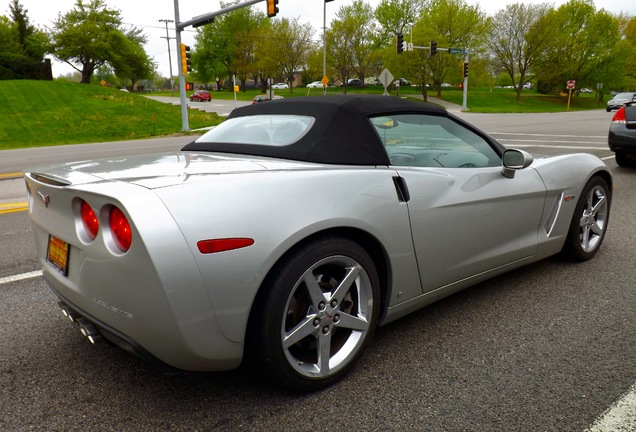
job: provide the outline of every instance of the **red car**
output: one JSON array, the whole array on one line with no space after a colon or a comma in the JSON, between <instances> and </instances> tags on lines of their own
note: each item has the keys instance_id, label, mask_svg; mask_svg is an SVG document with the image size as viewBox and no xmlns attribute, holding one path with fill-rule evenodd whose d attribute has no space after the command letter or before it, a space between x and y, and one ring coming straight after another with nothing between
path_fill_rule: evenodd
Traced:
<instances>
[{"instance_id":1,"label":"red car","mask_svg":"<svg viewBox=\"0 0 636 432\"><path fill-rule=\"evenodd\" d=\"M209 91L205 90L196 90L190 97L190 101L211 101L212 97Z\"/></svg>"}]
</instances>

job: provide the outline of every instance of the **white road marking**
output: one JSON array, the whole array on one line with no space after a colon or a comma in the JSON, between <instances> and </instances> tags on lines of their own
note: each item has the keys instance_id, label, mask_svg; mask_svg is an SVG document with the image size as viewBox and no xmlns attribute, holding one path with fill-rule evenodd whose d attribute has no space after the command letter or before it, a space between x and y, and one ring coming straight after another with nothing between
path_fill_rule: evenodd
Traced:
<instances>
[{"instance_id":1,"label":"white road marking","mask_svg":"<svg viewBox=\"0 0 636 432\"><path fill-rule=\"evenodd\" d=\"M487 132L492 135L498 134L496 135L504 135L521 136L544 137L549 137L570 138L580 138L580 135L562 135L540 134L518 133L502 132ZM586 138L608 139L606 135L604 136L590 136Z\"/></svg>"},{"instance_id":2,"label":"white road marking","mask_svg":"<svg viewBox=\"0 0 636 432\"><path fill-rule=\"evenodd\" d=\"M6 277L0 278L0 285L1 285L13 282L37 277L42 276L42 272L43 271L39 270L38 271L34 271L26 273L19 274Z\"/></svg>"},{"instance_id":3,"label":"white road marking","mask_svg":"<svg viewBox=\"0 0 636 432\"><path fill-rule=\"evenodd\" d=\"M526 148L530 147L537 148L565 149L586 150L601 150L601 151L605 150L609 151L609 147L600 147L578 146L572 146L568 145L568 146L559 145L525 144L515 144L515 147ZM524 140L507 140L503 139L498 141L503 142L520 142Z\"/></svg>"},{"instance_id":4,"label":"white road marking","mask_svg":"<svg viewBox=\"0 0 636 432\"><path fill-rule=\"evenodd\" d=\"M584 432L618 432L622 431L627 432L636 430L636 384L634 384L626 394L625 394L598 418L591 427Z\"/></svg>"}]
</instances>

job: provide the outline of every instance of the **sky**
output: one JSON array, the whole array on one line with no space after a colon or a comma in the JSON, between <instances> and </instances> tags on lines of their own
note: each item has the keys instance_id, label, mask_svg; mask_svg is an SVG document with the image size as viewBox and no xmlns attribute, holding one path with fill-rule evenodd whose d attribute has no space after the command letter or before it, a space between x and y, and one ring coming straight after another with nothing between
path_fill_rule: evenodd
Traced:
<instances>
[{"instance_id":1,"label":"sky","mask_svg":"<svg viewBox=\"0 0 636 432\"><path fill-rule=\"evenodd\" d=\"M204 1L198 0L159 0L147 1L125 0L104 0L108 8L120 10L123 23L143 28L148 40L145 46L146 52L158 65L158 71L161 76L169 77L168 43L166 39L166 24L160 20L175 20L175 5L178 5L179 21L184 22L194 17L219 10L220 6L217 0ZM309 22L316 30L315 39L319 40L322 34L324 4L322 0L279 0L279 12L277 16L291 19L298 18L300 22ZM54 19L74 8L76 0L20 0L19 2L26 10L31 23L41 28L51 27ZM493 15L507 4L520 2L525 4L548 3L558 7L568 0L466 0L468 4L477 5L488 15ZM630 16L636 16L636 0L595 0L596 9L604 9L613 13L624 13ZM338 10L348 0L334 0L326 4L326 21L328 26ZM174 24L169 22L170 47L174 74L177 74L176 44L174 40ZM73 72L71 67L52 58L54 77ZM193 46L195 32L190 26L182 32L182 42ZM4 0L5 7L0 10L0 15L9 16L9 0ZM265 12L266 5L264 1L253 6ZM365 0L374 8L381 0Z\"/></svg>"}]
</instances>

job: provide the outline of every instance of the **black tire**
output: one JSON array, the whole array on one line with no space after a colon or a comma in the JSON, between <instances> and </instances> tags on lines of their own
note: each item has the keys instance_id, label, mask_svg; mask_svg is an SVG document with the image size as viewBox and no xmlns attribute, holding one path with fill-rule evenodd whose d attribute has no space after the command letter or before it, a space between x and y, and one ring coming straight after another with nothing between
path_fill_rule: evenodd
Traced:
<instances>
[{"instance_id":1,"label":"black tire","mask_svg":"<svg viewBox=\"0 0 636 432\"><path fill-rule=\"evenodd\" d=\"M295 391L316 391L331 385L344 377L362 355L374 332L379 314L379 279L372 259L360 245L343 237L326 236L299 247L274 269L257 297L248 332L248 353L250 364L259 368L263 375L277 384Z\"/></svg>"},{"instance_id":2,"label":"black tire","mask_svg":"<svg viewBox=\"0 0 636 432\"><path fill-rule=\"evenodd\" d=\"M615 159L617 164L621 167L634 167L636 164L634 158L619 150L615 150Z\"/></svg>"},{"instance_id":3,"label":"black tire","mask_svg":"<svg viewBox=\"0 0 636 432\"><path fill-rule=\"evenodd\" d=\"M611 192L606 181L599 176L595 176L590 179L583 189L576 205L572 220L562 253L570 259L577 261L585 261L591 259L598 251L605 236L609 219L611 200Z\"/></svg>"}]
</instances>

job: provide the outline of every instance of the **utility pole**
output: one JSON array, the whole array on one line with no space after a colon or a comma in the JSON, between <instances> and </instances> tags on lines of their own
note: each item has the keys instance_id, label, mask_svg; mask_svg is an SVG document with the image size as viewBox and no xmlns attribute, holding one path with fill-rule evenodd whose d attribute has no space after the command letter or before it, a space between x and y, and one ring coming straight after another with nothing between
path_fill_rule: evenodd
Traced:
<instances>
[{"instance_id":1,"label":"utility pole","mask_svg":"<svg viewBox=\"0 0 636 432\"><path fill-rule=\"evenodd\" d=\"M168 22L173 24L174 20L160 19L159 22L164 22L166 27L166 37L160 37L167 40L168 47L169 67L170 77L171 95L174 96L174 86L172 66L170 46L170 39L176 39L169 36Z\"/></svg>"}]
</instances>

